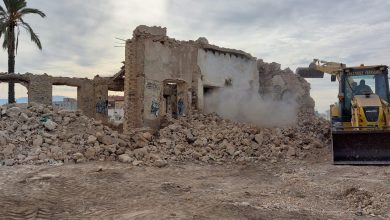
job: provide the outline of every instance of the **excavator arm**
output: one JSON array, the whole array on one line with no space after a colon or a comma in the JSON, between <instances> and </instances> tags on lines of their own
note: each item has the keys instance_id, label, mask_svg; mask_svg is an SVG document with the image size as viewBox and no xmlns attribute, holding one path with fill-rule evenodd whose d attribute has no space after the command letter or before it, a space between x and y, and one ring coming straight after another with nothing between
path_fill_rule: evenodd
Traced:
<instances>
[{"instance_id":1,"label":"excavator arm","mask_svg":"<svg viewBox=\"0 0 390 220\"><path fill-rule=\"evenodd\" d=\"M309 67L301 67L297 68L296 73L302 77L305 78L323 78L325 73L332 75L332 78L336 77L339 79L342 68L346 68L346 65L342 63L332 62L325 61L317 59L315 59L310 63Z\"/></svg>"}]
</instances>

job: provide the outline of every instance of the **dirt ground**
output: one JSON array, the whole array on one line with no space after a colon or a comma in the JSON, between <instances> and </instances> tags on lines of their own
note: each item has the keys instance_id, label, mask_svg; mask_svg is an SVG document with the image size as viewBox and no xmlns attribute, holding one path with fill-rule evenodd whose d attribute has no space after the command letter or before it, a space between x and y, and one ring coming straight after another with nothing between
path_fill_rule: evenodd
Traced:
<instances>
[{"instance_id":1,"label":"dirt ground","mask_svg":"<svg viewBox=\"0 0 390 220\"><path fill-rule=\"evenodd\" d=\"M301 161L287 165L280 163L273 164L267 162L242 165L233 164L229 165L172 164L165 168L147 167L135 167L131 165L111 162L78 164L70 164L58 166L26 166L0 167L0 219L390 219L390 166L334 166L328 161L306 163Z\"/></svg>"}]
</instances>

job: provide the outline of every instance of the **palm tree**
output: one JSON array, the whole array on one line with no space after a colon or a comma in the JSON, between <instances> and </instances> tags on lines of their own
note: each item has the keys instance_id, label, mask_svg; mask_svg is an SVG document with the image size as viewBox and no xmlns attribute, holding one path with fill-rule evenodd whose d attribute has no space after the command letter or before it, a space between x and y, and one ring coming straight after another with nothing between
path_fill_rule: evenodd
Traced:
<instances>
[{"instance_id":1,"label":"palm tree","mask_svg":"<svg viewBox=\"0 0 390 220\"><path fill-rule=\"evenodd\" d=\"M24 28L31 36L31 41L35 43L40 50L42 50L42 46L37 34L33 30L29 24L25 22L23 16L29 14L39 14L43 19L46 15L40 10L31 8L27 8L26 0L3 0L6 10L0 5L0 38L4 35L3 48L4 50L8 49L8 74L14 74L15 70L15 54L17 54L18 45L20 32L20 27ZM15 98L14 83L9 81L8 100L9 103L15 103Z\"/></svg>"}]
</instances>

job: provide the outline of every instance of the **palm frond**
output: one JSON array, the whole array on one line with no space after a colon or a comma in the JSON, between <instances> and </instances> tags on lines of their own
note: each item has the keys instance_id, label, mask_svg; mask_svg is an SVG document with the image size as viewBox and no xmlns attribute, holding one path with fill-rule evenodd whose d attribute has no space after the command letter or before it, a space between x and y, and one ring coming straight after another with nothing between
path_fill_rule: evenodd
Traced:
<instances>
[{"instance_id":1,"label":"palm frond","mask_svg":"<svg viewBox=\"0 0 390 220\"><path fill-rule=\"evenodd\" d=\"M30 35L31 37L31 41L35 43L40 50L42 50L42 46L40 40L38 36L33 30L29 24L23 21L22 22L22 27L24 27Z\"/></svg>"},{"instance_id":2,"label":"palm frond","mask_svg":"<svg viewBox=\"0 0 390 220\"><path fill-rule=\"evenodd\" d=\"M0 24L0 38L1 38L3 34L4 36L6 29L7 26L3 24Z\"/></svg>"},{"instance_id":3,"label":"palm frond","mask_svg":"<svg viewBox=\"0 0 390 220\"><path fill-rule=\"evenodd\" d=\"M2 46L5 51L8 47L9 38L8 40L9 36L9 29L8 26L4 32L4 38Z\"/></svg>"},{"instance_id":4,"label":"palm frond","mask_svg":"<svg viewBox=\"0 0 390 220\"><path fill-rule=\"evenodd\" d=\"M25 0L3 0L4 3L8 12L16 12L27 6L27 4Z\"/></svg>"},{"instance_id":5,"label":"palm frond","mask_svg":"<svg viewBox=\"0 0 390 220\"><path fill-rule=\"evenodd\" d=\"M37 34L33 30L30 25L23 20L23 16L27 14L36 14L42 17L46 17L45 13L38 9L30 8L26 8L27 4L26 0L3 0L5 7L0 6L0 38L4 37L3 45L2 45L4 49L8 49L10 41L16 44L14 49L17 54L18 49L20 32L20 27L23 27L30 35L31 41L35 43L40 50L42 50L42 46L39 38ZM10 31L15 29L17 27L16 33L11 33Z\"/></svg>"},{"instance_id":6,"label":"palm frond","mask_svg":"<svg viewBox=\"0 0 390 220\"><path fill-rule=\"evenodd\" d=\"M12 10L10 10L11 8L11 4L12 0L3 0L4 4L5 5L7 10L10 11Z\"/></svg>"},{"instance_id":7,"label":"palm frond","mask_svg":"<svg viewBox=\"0 0 390 220\"><path fill-rule=\"evenodd\" d=\"M26 7L27 5L26 1L24 0L11 0L11 10L8 11L16 12Z\"/></svg>"},{"instance_id":8,"label":"palm frond","mask_svg":"<svg viewBox=\"0 0 390 220\"><path fill-rule=\"evenodd\" d=\"M7 13L1 5L0 6L0 13L3 14L7 14Z\"/></svg>"},{"instance_id":9,"label":"palm frond","mask_svg":"<svg viewBox=\"0 0 390 220\"><path fill-rule=\"evenodd\" d=\"M0 20L0 32L4 32L5 30L8 26L8 22L5 22Z\"/></svg>"},{"instance_id":10,"label":"palm frond","mask_svg":"<svg viewBox=\"0 0 390 220\"><path fill-rule=\"evenodd\" d=\"M41 16L42 18L46 17L45 13L44 13L38 9L28 8L24 8L22 9L18 12L22 15L29 14L37 14Z\"/></svg>"}]
</instances>

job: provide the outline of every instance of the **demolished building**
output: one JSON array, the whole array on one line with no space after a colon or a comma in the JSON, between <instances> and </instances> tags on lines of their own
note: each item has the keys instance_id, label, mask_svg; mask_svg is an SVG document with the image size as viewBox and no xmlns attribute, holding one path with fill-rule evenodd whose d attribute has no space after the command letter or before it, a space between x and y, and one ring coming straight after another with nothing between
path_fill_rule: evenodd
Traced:
<instances>
[{"instance_id":1,"label":"demolished building","mask_svg":"<svg viewBox=\"0 0 390 220\"><path fill-rule=\"evenodd\" d=\"M209 44L208 40L202 37L195 41L179 41L168 37L166 28L145 26L141 25L134 30L132 39L126 40L125 57L125 63L121 70L112 77L102 77L96 76L92 79L82 78L55 77L47 75L23 74L0 74L0 82L19 82L27 88L29 101L48 105L52 104L52 86L57 85L64 85L77 87L77 106L85 115L104 122L108 122L108 91L124 91L125 102L123 128L124 132L128 132L135 128L145 127L159 128L162 119L167 115L177 118L189 115L192 109L204 110L205 105L204 96L228 85L250 90L255 90L265 98L277 100L287 100L292 99L297 101L302 112L314 112L314 102L310 95L310 85L302 78L298 76L288 69L282 70L280 64L274 63L266 63L243 51L224 48Z\"/></svg>"},{"instance_id":2,"label":"demolished building","mask_svg":"<svg viewBox=\"0 0 390 220\"><path fill-rule=\"evenodd\" d=\"M267 64L245 52L238 50L223 48L209 44L206 38L200 38L196 41L180 41L167 37L166 28L156 27L139 26L134 31L132 39L126 42L125 71L125 114L124 131L139 127L150 127L155 128L159 127L162 117L167 114L179 117L190 113L191 108L204 110L204 95L213 90L232 85L245 89L257 88L262 95L272 94L273 99L286 99L293 98L298 100L302 111L314 111L314 102L310 97L310 86L306 81L288 70L281 70L278 64Z\"/></svg>"}]
</instances>

